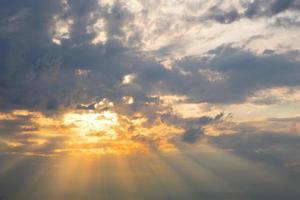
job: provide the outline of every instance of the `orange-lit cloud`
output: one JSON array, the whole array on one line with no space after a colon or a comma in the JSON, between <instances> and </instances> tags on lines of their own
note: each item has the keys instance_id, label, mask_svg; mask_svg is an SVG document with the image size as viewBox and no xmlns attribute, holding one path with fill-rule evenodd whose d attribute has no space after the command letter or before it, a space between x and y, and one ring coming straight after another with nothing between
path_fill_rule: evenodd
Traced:
<instances>
[{"instance_id":1,"label":"orange-lit cloud","mask_svg":"<svg viewBox=\"0 0 300 200\"><path fill-rule=\"evenodd\" d=\"M182 133L182 129L172 125L157 120L151 125L145 125L148 119L138 114L132 118L120 115L112 111L104 111L100 112L94 111L69 111L51 116L47 116L39 112L32 112L25 110L16 110L9 113L1 114L1 128L3 132L7 131L5 137L1 137L2 145L2 153L14 154L37 155L53 156L65 153L69 153L74 154L78 153L91 154L125 154L137 152L147 152L151 148L156 148L164 151L175 150L175 148L168 140L178 134ZM11 127L8 123L14 123Z\"/></svg>"}]
</instances>

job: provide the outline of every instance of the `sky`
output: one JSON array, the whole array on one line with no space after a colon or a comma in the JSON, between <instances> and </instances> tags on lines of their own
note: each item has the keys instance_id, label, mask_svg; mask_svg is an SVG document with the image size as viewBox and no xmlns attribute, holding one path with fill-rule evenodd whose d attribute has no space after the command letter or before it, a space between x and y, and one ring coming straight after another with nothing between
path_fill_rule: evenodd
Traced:
<instances>
[{"instance_id":1,"label":"sky","mask_svg":"<svg viewBox=\"0 0 300 200\"><path fill-rule=\"evenodd\" d=\"M300 63L300 0L290 0L129 0L0 0L0 164L0 200L13 199L31 200L38 199L126 199L130 200L163 199L228 199L237 200L300 199L300 193Z\"/></svg>"}]
</instances>

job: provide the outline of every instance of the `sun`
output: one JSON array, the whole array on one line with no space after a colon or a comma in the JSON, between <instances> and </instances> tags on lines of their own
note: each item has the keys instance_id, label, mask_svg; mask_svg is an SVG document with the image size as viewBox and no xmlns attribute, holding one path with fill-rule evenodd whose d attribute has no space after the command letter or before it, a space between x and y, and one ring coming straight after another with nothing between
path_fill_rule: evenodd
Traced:
<instances>
[{"instance_id":1,"label":"sun","mask_svg":"<svg viewBox=\"0 0 300 200\"><path fill-rule=\"evenodd\" d=\"M64 125L71 126L71 129L75 132L83 139L91 141L95 141L95 142L101 139L112 140L113 140L117 138L117 134L115 130L114 129L115 126L119 125L117 112L115 113L111 111L105 111L100 113L94 112L74 112L66 113L64 116Z\"/></svg>"},{"instance_id":2,"label":"sun","mask_svg":"<svg viewBox=\"0 0 300 200\"><path fill-rule=\"evenodd\" d=\"M89 156L95 155L114 154L122 155L129 154L133 152L146 152L147 148L145 144L134 141L130 139L130 132L124 129L125 125L122 116L112 111L96 112L98 111L70 111L72 112L65 113L63 119L63 123L71 133L69 138L62 150L71 153L78 155L82 154Z\"/></svg>"}]
</instances>

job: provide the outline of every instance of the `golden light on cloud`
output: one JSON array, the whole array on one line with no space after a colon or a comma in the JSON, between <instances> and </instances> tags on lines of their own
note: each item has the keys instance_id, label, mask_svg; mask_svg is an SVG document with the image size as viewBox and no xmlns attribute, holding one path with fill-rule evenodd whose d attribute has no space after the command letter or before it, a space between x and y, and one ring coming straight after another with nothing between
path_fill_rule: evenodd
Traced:
<instances>
[{"instance_id":1,"label":"golden light on cloud","mask_svg":"<svg viewBox=\"0 0 300 200\"><path fill-rule=\"evenodd\" d=\"M96 23L92 26L88 26L87 31L89 33L96 33L96 37L92 40L92 44L96 45L98 44L105 43L107 41L108 37L106 31L104 31L105 29L106 24L104 19L100 18L101 19L98 19Z\"/></svg>"},{"instance_id":2,"label":"golden light on cloud","mask_svg":"<svg viewBox=\"0 0 300 200\"><path fill-rule=\"evenodd\" d=\"M70 31L72 24L73 26L74 21L71 19L60 19L60 17L56 15L53 18L53 24L52 31L53 35L52 42L58 45L61 45L62 40L71 38L70 37Z\"/></svg>"},{"instance_id":3,"label":"golden light on cloud","mask_svg":"<svg viewBox=\"0 0 300 200\"><path fill-rule=\"evenodd\" d=\"M128 85L132 83L136 77L136 75L134 74L128 74L124 76L122 81L122 85Z\"/></svg>"},{"instance_id":4,"label":"golden light on cloud","mask_svg":"<svg viewBox=\"0 0 300 200\"><path fill-rule=\"evenodd\" d=\"M92 110L71 110L60 113L46 115L40 112L29 111L25 110L16 110L9 113L0 113L1 120L8 121L8 124L13 122L17 125L9 130L9 124L6 130L17 136L9 139L1 138L4 142L6 147L3 151L9 154L18 154L34 156L58 156L62 154L68 154L77 155L81 154L88 155L119 154L146 153L154 148L163 151L169 151L176 150L175 146L169 141L169 137L181 134L183 130L175 126L163 122L157 119L150 123L148 118L140 113L133 114L132 117L109 110L102 111Z\"/></svg>"},{"instance_id":5,"label":"golden light on cloud","mask_svg":"<svg viewBox=\"0 0 300 200\"><path fill-rule=\"evenodd\" d=\"M122 99L125 104L129 104L129 105L134 103L134 98L130 96L124 96Z\"/></svg>"},{"instance_id":6,"label":"golden light on cloud","mask_svg":"<svg viewBox=\"0 0 300 200\"><path fill-rule=\"evenodd\" d=\"M73 126L71 129L78 133L81 137L92 139L96 136L102 135L108 138L115 139L117 136L116 132L114 131L113 126L119 125L118 124L118 119L117 114L109 111L104 111L106 112L98 113L68 113L64 115L64 124L68 126Z\"/></svg>"},{"instance_id":7,"label":"golden light on cloud","mask_svg":"<svg viewBox=\"0 0 300 200\"><path fill-rule=\"evenodd\" d=\"M152 148L157 148L163 151L168 151L175 150L175 148L168 140L168 134L178 134L182 132L182 130L174 126L166 124L158 120L154 122L151 126L145 125L149 120L141 114L136 114L132 119L124 115L121 115L111 111L97 112L91 111L86 113L71 112L64 115L64 125L68 126L70 131L76 134L70 140L66 142L67 148L61 150L57 150L57 152L62 152L67 151L92 155L99 154L121 154L144 153L148 152Z\"/></svg>"}]
</instances>

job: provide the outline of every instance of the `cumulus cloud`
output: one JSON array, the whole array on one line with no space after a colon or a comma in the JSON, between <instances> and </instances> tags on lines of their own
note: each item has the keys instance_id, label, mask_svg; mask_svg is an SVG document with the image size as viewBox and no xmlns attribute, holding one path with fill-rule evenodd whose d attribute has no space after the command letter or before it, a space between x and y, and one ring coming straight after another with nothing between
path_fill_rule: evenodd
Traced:
<instances>
[{"instance_id":1,"label":"cumulus cloud","mask_svg":"<svg viewBox=\"0 0 300 200\"><path fill-rule=\"evenodd\" d=\"M188 95L192 99L199 101L227 102L241 100L250 93L260 87L269 87L283 85L297 85L297 62L290 61L283 55L271 55L259 57L252 53L244 50L223 46L207 52L214 57L212 59L187 57L177 61L178 68L167 70L154 59L146 57L133 51L125 42L126 33L124 28L135 21L135 15L124 2L116 1L110 6L99 4L97 0L89 2L81 1L54 2L42 1L37 5L33 6L30 1L22 3L12 1L3 5L4 14L2 22L2 46L1 50L5 56L1 63L2 69L1 78L2 108L25 107L39 109L57 109L74 106L90 98L100 98L107 97L119 102L124 96L132 96L139 103L154 93L167 93ZM220 14L220 10L216 5L209 10L216 16L210 16L221 22L231 22L237 18L237 11L229 11L226 15ZM68 37L61 37L59 44L53 43L52 27L61 28ZM108 39L103 43L95 44L91 43L97 36L97 31L105 31ZM276 1L273 6L275 10L287 9L298 2L283 4ZM128 82L129 74L135 74L135 83L127 87L118 84ZM95 30L100 18L102 22L101 30ZM273 70L277 73L268 74L269 80L265 79L269 70ZM246 84L241 84L239 80L250 79ZM194 70L198 70L204 77L197 76ZM283 69L283 65L290 69ZM212 83L207 83L206 79ZM182 85L178 86L179 81Z\"/></svg>"},{"instance_id":2,"label":"cumulus cloud","mask_svg":"<svg viewBox=\"0 0 300 200\"><path fill-rule=\"evenodd\" d=\"M197 101L208 102L233 102L244 101L247 96L260 89L284 86L295 86L300 85L296 77L299 75L299 65L298 61L290 60L288 55L267 54L267 55L258 56L248 51L241 50L230 46L223 46L209 52L210 58L206 57L188 57L178 61L177 65L192 75L186 77L186 81L182 81L191 87L187 89L182 93ZM213 82L201 79L195 72L199 70L204 71L216 71L226 77L226 79Z\"/></svg>"},{"instance_id":3,"label":"cumulus cloud","mask_svg":"<svg viewBox=\"0 0 300 200\"><path fill-rule=\"evenodd\" d=\"M142 126L149 127L160 119L170 126L174 125L184 130L181 139L192 144L203 136L207 130L205 126L212 125L223 119L223 114L214 115L223 111L215 107L247 103L262 105L297 101L297 91L292 98L282 97L275 88L282 88L298 90L299 84L299 46L296 41L286 36L290 32L293 38L299 36L296 17L299 9L299 2L295 0L283 1L258 1L208 2L202 1L185 3L158 1L151 3L136 0L135 4L120 0L105 2L94 0L87 2L83 0L53 1L42 0L37 3L30 0L20 1L3 1L1 8L0 35L0 52L3 57L0 62L0 108L4 113L19 109L31 110L47 114L52 111L58 115L71 110L82 112L97 112L112 111L132 119L137 113L148 120ZM213 115L198 113L198 117L190 118L178 117L175 112L168 112L174 108L174 103L166 104L162 99L167 96L184 97L179 103L188 105L207 104ZM0 121L3 132L22 132L30 127L23 121ZM161 143L162 139L138 134L131 139L155 144ZM240 38L240 32L246 32ZM259 41L264 43L257 47ZM285 96L291 93L283 92Z\"/></svg>"}]
</instances>

